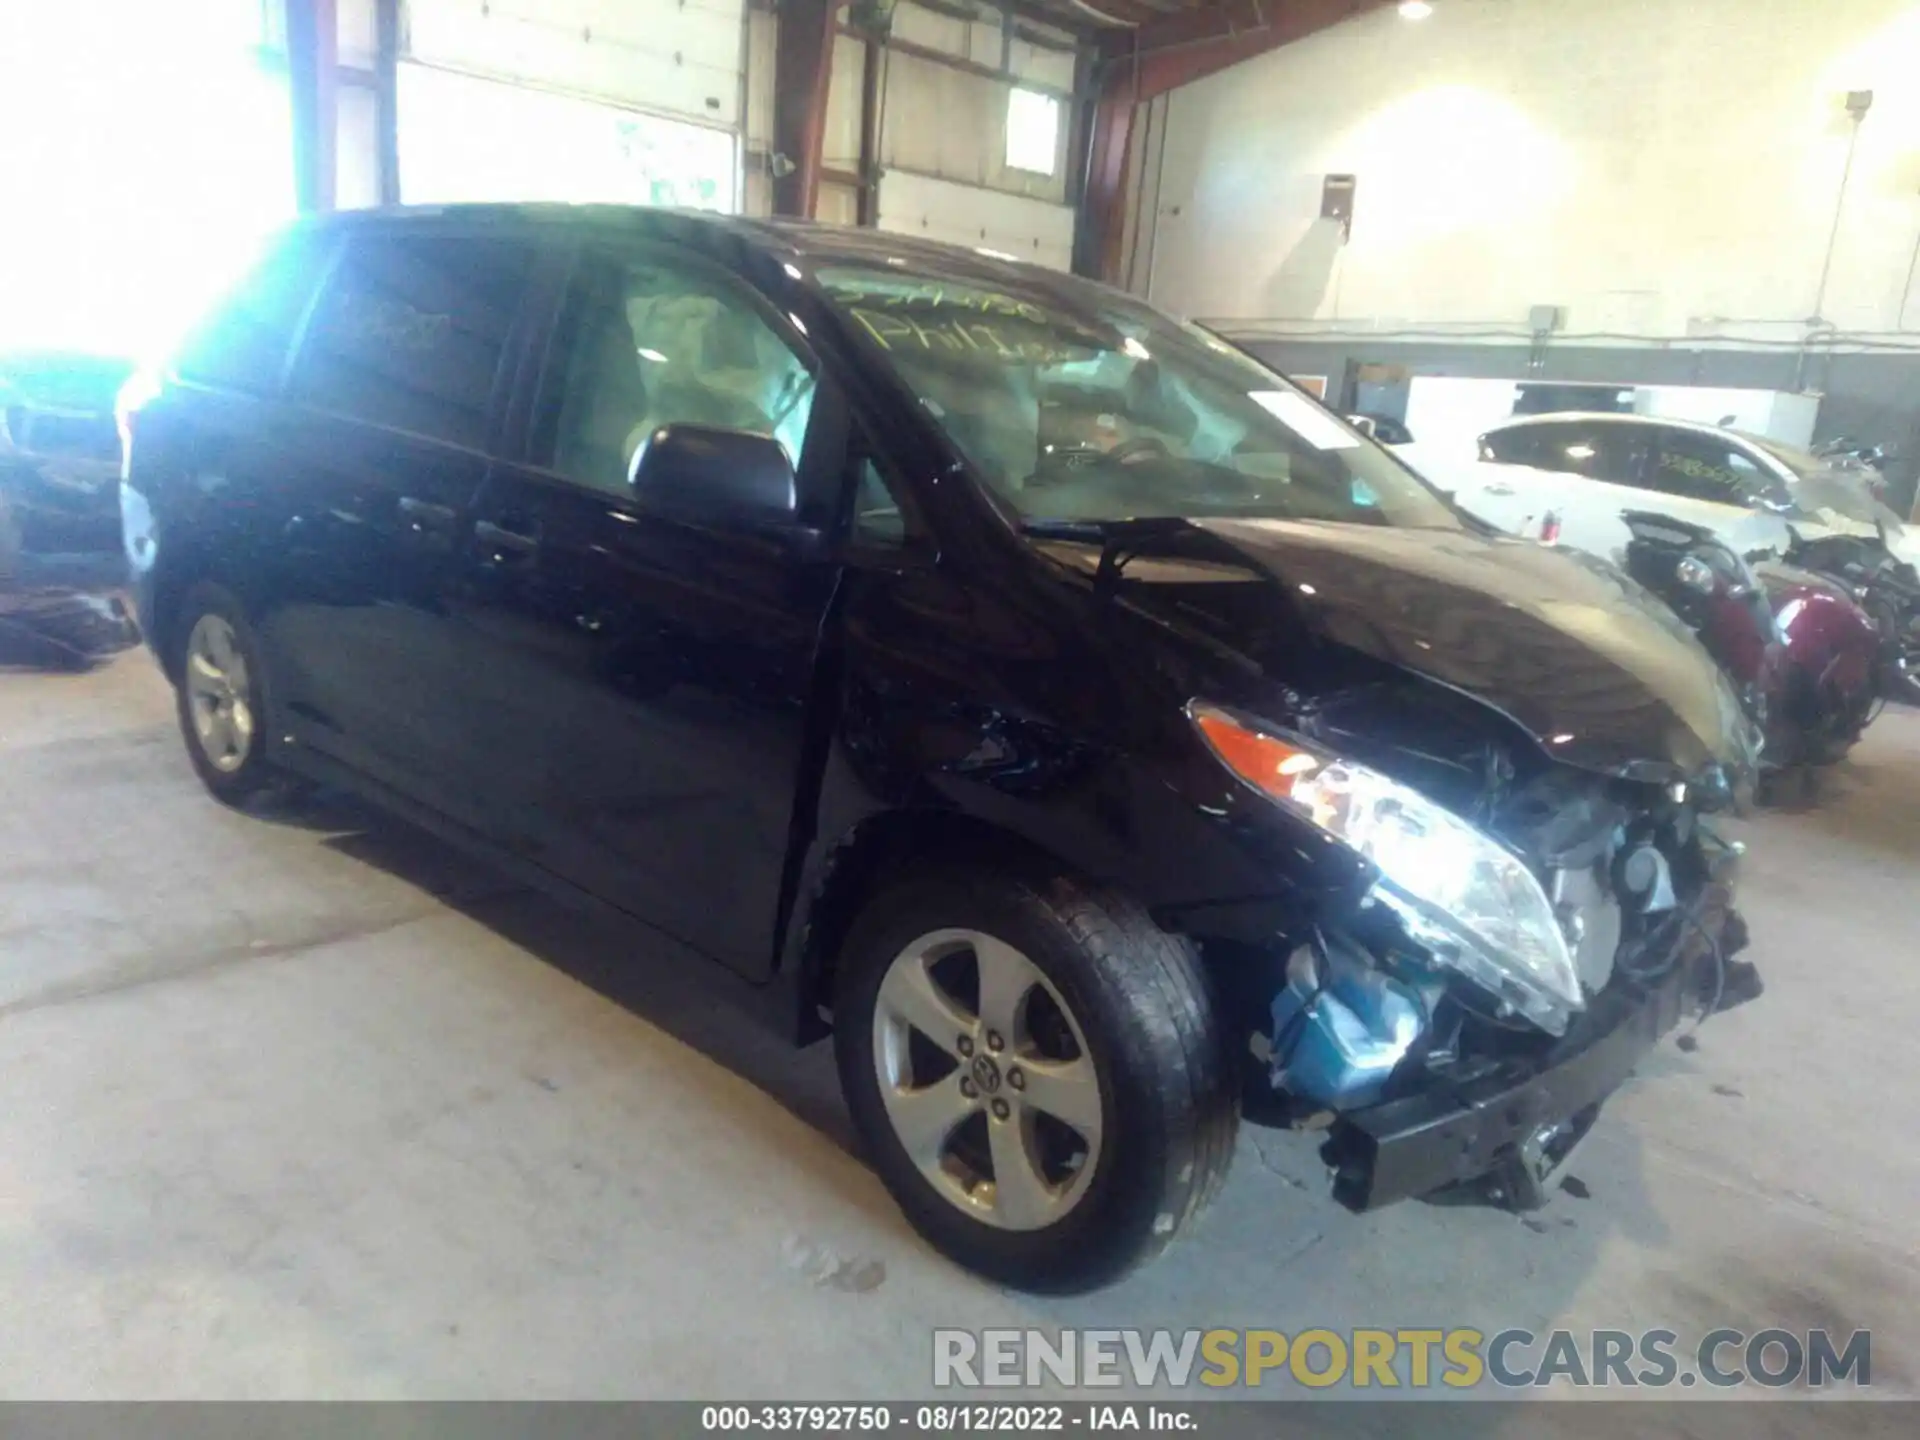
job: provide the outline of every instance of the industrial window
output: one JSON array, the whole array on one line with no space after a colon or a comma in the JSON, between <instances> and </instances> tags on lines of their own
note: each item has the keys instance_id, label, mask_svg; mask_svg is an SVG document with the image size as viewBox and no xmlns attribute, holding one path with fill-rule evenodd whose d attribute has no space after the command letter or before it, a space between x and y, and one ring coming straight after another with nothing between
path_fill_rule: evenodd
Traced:
<instances>
[{"instance_id":1,"label":"industrial window","mask_svg":"<svg viewBox=\"0 0 1920 1440\"><path fill-rule=\"evenodd\" d=\"M533 255L532 246L495 240L377 235L355 238L315 311L290 387L293 398L376 424L477 448L484 442L490 401L510 330L527 284Z\"/></svg>"},{"instance_id":2,"label":"industrial window","mask_svg":"<svg viewBox=\"0 0 1920 1440\"><path fill-rule=\"evenodd\" d=\"M1052 176L1057 168L1061 105L1058 99L1036 91L1014 88L1009 93L1007 116L1005 164L1010 168Z\"/></svg>"}]
</instances>

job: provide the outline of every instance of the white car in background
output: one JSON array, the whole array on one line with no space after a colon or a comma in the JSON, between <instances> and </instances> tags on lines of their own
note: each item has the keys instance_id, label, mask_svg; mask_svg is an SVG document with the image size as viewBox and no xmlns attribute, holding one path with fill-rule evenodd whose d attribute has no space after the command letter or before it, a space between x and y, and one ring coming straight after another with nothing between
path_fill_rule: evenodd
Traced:
<instances>
[{"instance_id":1,"label":"white car in background","mask_svg":"<svg viewBox=\"0 0 1920 1440\"><path fill-rule=\"evenodd\" d=\"M1807 539L1829 534L1873 535L1882 526L1895 557L1920 565L1920 538L1869 493L1859 477L1833 467L1806 452L1720 427L1627 414L1562 413L1516 418L1481 435L1477 454L1415 441L1391 447L1402 459L1471 513L1510 533L1562 543L1620 563L1629 537L1624 511L1654 511L1707 528L1741 556L1784 553L1790 542L1789 526Z\"/></svg>"}]
</instances>

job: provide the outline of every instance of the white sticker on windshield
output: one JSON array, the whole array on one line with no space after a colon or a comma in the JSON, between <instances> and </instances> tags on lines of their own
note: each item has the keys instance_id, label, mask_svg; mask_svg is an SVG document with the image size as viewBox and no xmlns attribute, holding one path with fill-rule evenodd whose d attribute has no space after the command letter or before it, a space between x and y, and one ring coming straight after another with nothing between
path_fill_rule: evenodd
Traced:
<instances>
[{"instance_id":1,"label":"white sticker on windshield","mask_svg":"<svg viewBox=\"0 0 1920 1440\"><path fill-rule=\"evenodd\" d=\"M1334 450L1358 447L1362 443L1359 435L1348 430L1303 397L1290 391L1272 390L1249 391L1249 397L1284 423L1302 439L1320 450Z\"/></svg>"}]
</instances>

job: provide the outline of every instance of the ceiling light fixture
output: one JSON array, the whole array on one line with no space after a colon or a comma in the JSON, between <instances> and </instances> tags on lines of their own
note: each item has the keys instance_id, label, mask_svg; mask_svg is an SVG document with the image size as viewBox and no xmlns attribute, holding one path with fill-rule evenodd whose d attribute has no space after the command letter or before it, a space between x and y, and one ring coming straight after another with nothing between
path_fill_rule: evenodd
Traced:
<instances>
[{"instance_id":1,"label":"ceiling light fixture","mask_svg":"<svg viewBox=\"0 0 1920 1440\"><path fill-rule=\"evenodd\" d=\"M1403 0L1398 9L1398 13L1403 19L1414 21L1426 19L1433 14L1434 6L1427 0Z\"/></svg>"}]
</instances>

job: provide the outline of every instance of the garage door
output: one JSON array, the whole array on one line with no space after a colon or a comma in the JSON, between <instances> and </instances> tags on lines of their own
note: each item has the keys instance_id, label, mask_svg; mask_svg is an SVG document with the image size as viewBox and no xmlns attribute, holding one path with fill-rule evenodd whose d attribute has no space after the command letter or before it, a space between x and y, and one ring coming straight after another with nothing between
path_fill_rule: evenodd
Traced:
<instances>
[{"instance_id":1,"label":"garage door","mask_svg":"<svg viewBox=\"0 0 1920 1440\"><path fill-rule=\"evenodd\" d=\"M402 199L409 204L500 200L653 204L733 211L737 206L738 141L731 132L589 100L407 63L399 73L399 144Z\"/></svg>"},{"instance_id":2,"label":"garage door","mask_svg":"<svg viewBox=\"0 0 1920 1440\"><path fill-rule=\"evenodd\" d=\"M1028 197L896 170L884 175L879 189L878 228L996 252L1064 271L1071 267L1074 225L1072 208Z\"/></svg>"},{"instance_id":3,"label":"garage door","mask_svg":"<svg viewBox=\"0 0 1920 1440\"><path fill-rule=\"evenodd\" d=\"M737 209L744 44L743 0L414 0L408 6L400 84L401 198L413 203L515 199L668 204Z\"/></svg>"}]
</instances>

